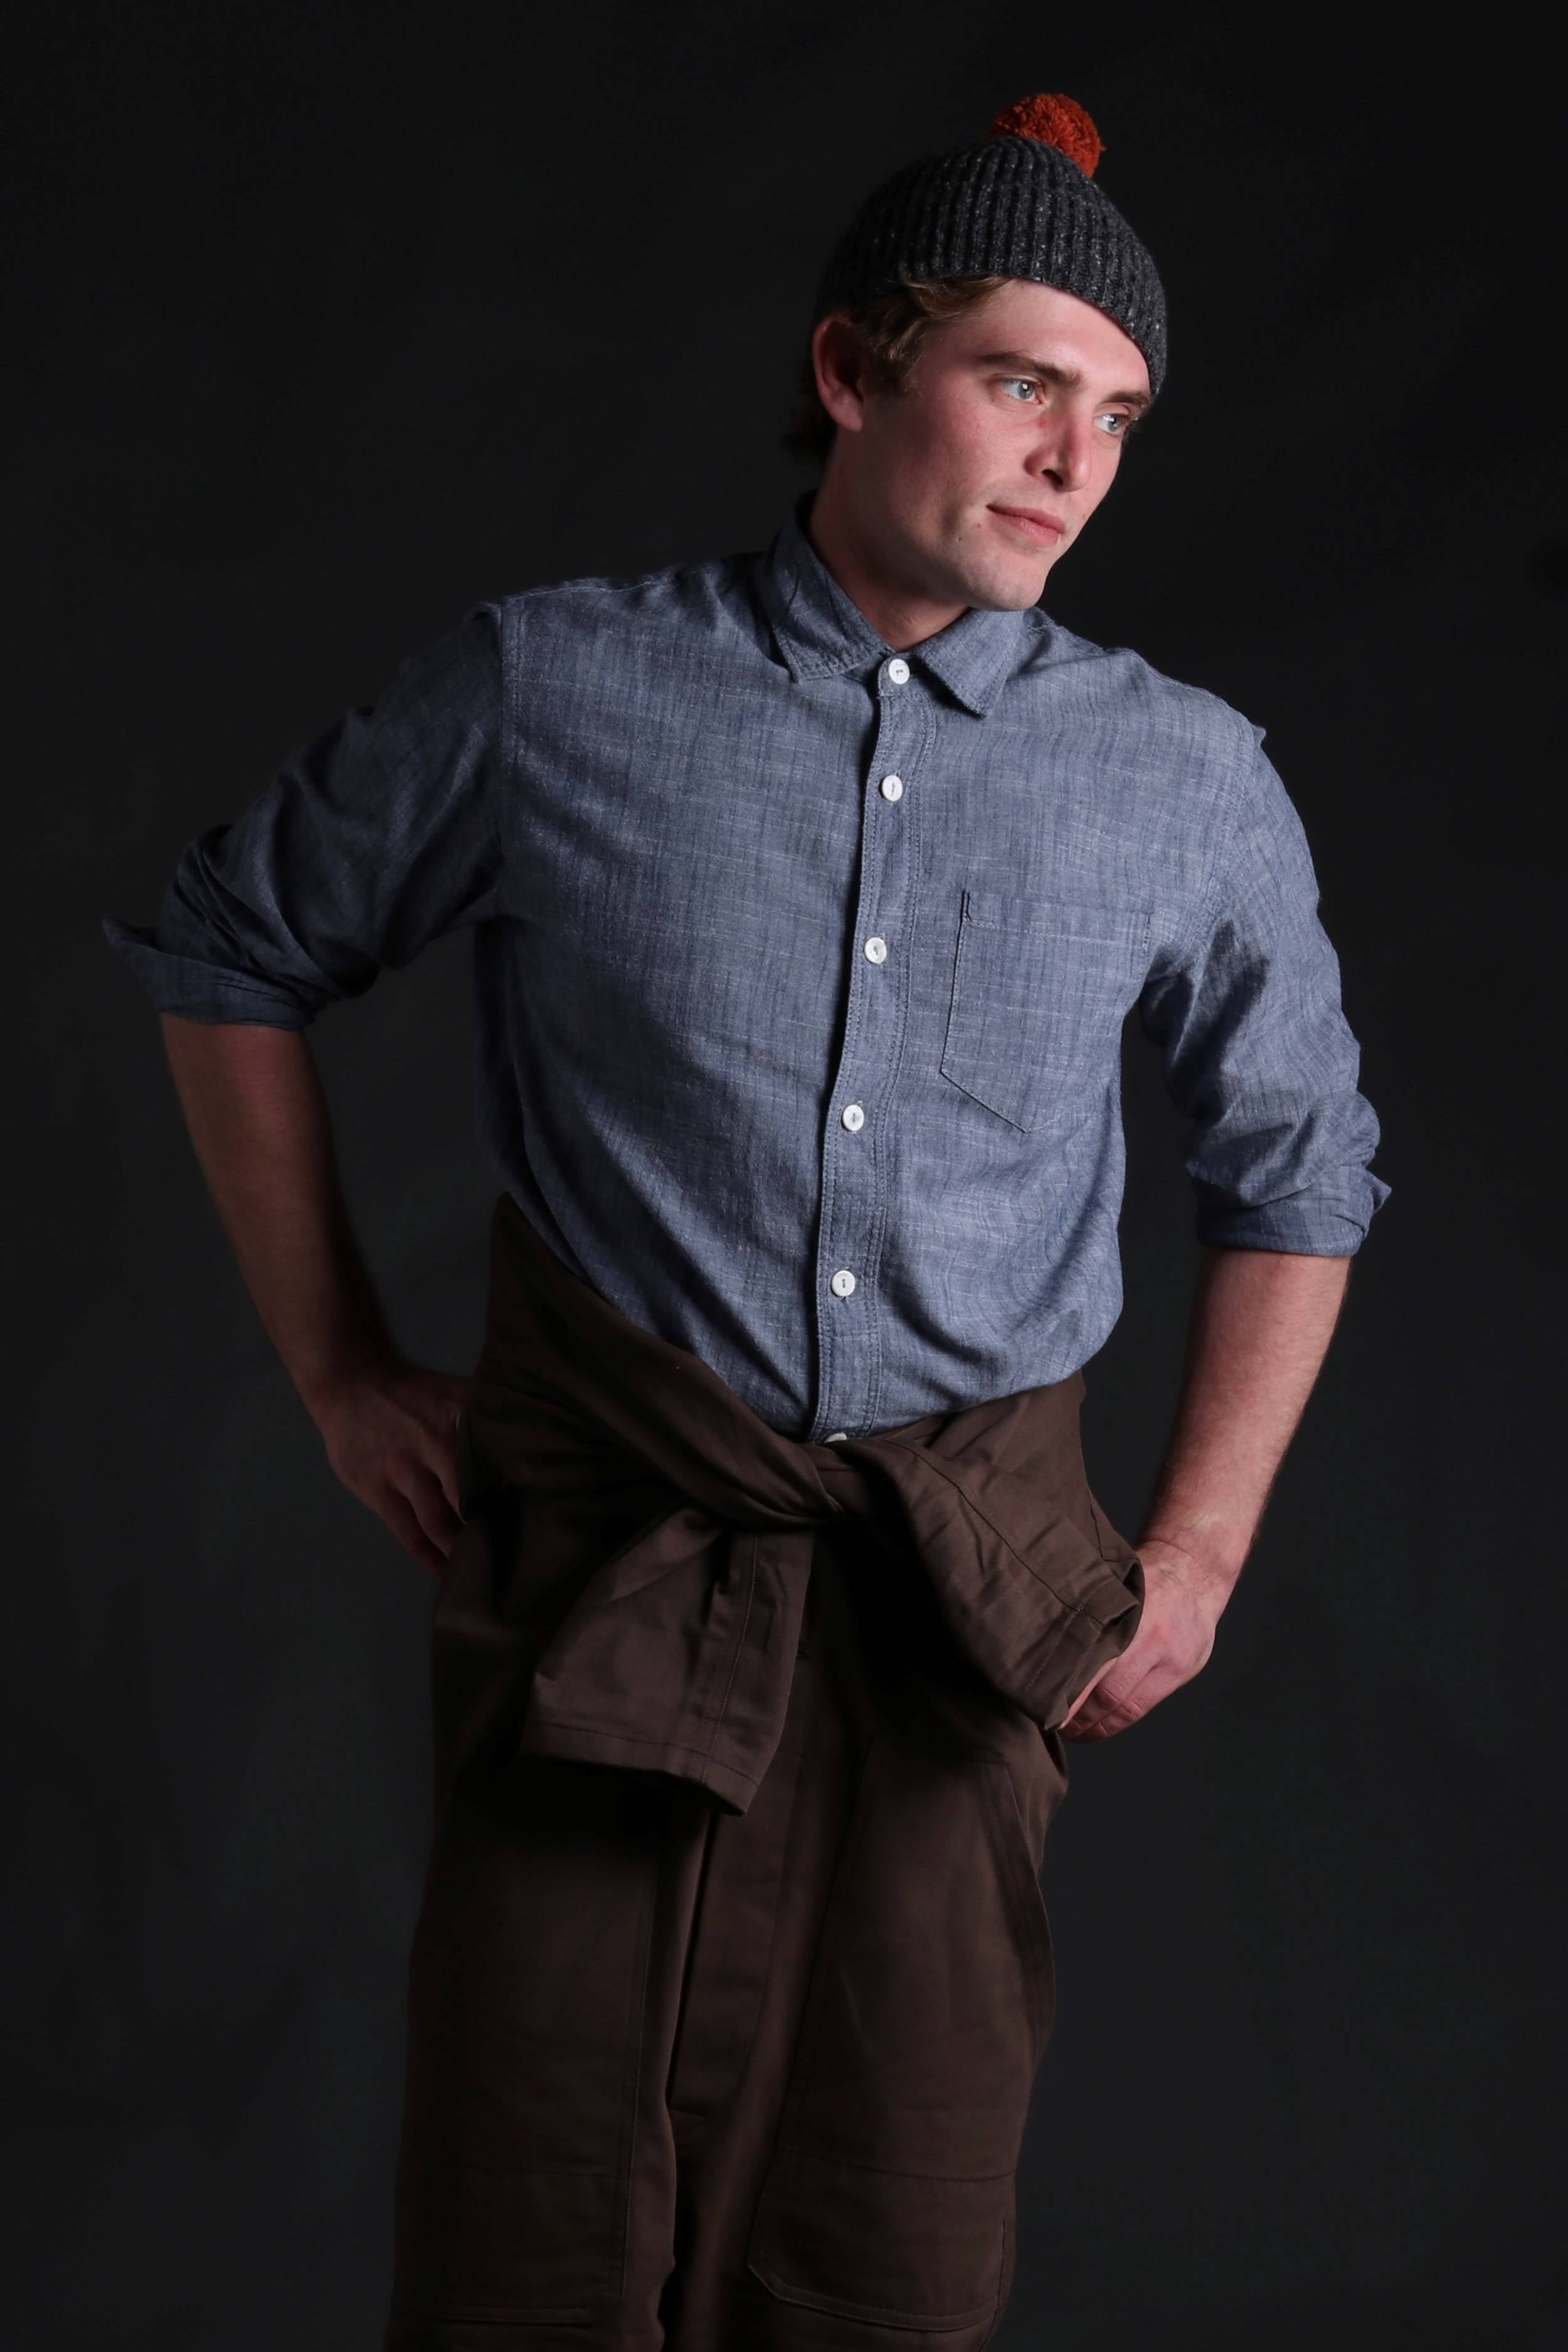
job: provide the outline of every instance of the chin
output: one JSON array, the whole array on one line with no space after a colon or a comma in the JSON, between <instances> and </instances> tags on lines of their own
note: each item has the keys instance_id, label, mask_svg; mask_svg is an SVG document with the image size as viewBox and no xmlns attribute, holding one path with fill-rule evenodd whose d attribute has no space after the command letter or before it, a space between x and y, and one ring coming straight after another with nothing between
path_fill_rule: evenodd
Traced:
<instances>
[{"instance_id":1,"label":"chin","mask_svg":"<svg viewBox=\"0 0 1568 2352\"><path fill-rule=\"evenodd\" d=\"M1047 562L1024 569L1012 567L991 569L965 583L969 603L984 609L1023 610L1038 602L1051 567Z\"/></svg>"}]
</instances>

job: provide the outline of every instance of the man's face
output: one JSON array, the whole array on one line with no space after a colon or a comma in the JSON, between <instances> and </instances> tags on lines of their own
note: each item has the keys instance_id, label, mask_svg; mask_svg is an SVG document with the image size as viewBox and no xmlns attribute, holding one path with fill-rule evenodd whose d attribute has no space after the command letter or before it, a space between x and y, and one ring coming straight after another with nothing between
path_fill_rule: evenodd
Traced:
<instances>
[{"instance_id":1,"label":"man's face","mask_svg":"<svg viewBox=\"0 0 1568 2352\"><path fill-rule=\"evenodd\" d=\"M1135 344L1106 315L1076 297L1029 281L1011 280L974 310L933 327L902 389L847 388L828 406L839 425L832 460L860 555L903 592L937 603L1018 610L1037 602L1052 566L1074 541L1116 476L1122 440L1150 400L1147 367Z\"/></svg>"}]
</instances>

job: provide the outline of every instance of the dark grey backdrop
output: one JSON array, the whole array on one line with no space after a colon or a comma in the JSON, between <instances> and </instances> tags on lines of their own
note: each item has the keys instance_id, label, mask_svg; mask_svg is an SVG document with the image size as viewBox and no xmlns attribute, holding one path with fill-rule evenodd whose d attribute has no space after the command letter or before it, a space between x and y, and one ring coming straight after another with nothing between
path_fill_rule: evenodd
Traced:
<instances>
[{"instance_id":1,"label":"dark grey backdrop","mask_svg":"<svg viewBox=\"0 0 1568 2352\"><path fill-rule=\"evenodd\" d=\"M1066 88L1100 121L1104 182L1157 251L1174 310L1171 388L1104 514L1050 588L1061 617L1222 693L1263 722L1313 841L1395 1193L1360 1262L1342 1332L1206 1675L1136 1732L1079 1759L1047 1864L1063 2001L1024 2158L1018 2289L998 2346L1278 2352L1325 2344L1520 2352L1560 2340L1563 1759L1558 1086L1564 528L1557 121L1531 11L1474 16L1436 48L1399 16L956 4L408 8L248 0L127 10L70 4L22 26L8 52L5 508L18 583L4 636L14 1031L6 1065L17 1463L7 1486L6 1673L7 2312L31 2352L374 2352L387 2269L405 1958L427 1837L426 1578L341 1490L246 1306L180 1129L151 1012L96 931L102 911L146 919L184 838L240 807L279 760L482 595L765 541L801 478L776 449L815 269L854 200L896 162L970 135L1023 90ZM410 1346L461 1368L476 1345L489 1182L469 1142L465 942L448 941L316 1029L366 1242ZM1194 1256L1174 1132L1142 1052L1129 1050L1128 1311L1090 1377L1091 1469L1113 1513L1134 1523L1173 1395Z\"/></svg>"}]
</instances>

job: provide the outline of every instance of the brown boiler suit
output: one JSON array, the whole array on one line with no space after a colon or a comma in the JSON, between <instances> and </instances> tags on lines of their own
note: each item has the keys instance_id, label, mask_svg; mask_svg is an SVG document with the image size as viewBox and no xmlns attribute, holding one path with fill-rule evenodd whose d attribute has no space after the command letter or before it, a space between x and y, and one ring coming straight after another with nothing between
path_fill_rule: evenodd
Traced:
<instances>
[{"instance_id":1,"label":"brown boiler suit","mask_svg":"<svg viewBox=\"0 0 1568 2352\"><path fill-rule=\"evenodd\" d=\"M977 2352L996 2329L1014 2277L1014 2179L1033 2078L1051 2028L1054 1977L1038 1874L1046 1828L1066 1789L1060 1719L1089 1678L1131 1639L1142 1597L1139 1564L1089 1496L1078 1440L1080 1376L834 1446L796 1443L767 1427L698 1357L640 1328L570 1273L505 1197L495 1212L487 1335L464 1419L464 1528L444 1569L434 1622L437 1822L409 1969L408 2050L389 2352Z\"/></svg>"}]
</instances>

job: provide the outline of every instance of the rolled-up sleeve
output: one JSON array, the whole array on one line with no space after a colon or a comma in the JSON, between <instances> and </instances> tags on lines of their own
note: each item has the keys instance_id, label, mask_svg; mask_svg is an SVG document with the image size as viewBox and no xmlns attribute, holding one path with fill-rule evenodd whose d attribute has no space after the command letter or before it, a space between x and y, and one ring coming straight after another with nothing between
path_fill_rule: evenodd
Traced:
<instances>
[{"instance_id":1,"label":"rolled-up sleeve","mask_svg":"<svg viewBox=\"0 0 1568 2352\"><path fill-rule=\"evenodd\" d=\"M500 621L493 605L479 604L429 648L407 657L374 706L353 709L289 759L240 817L200 834L181 856L153 927L106 919L103 930L160 1009L195 1020L304 1028L330 1003L364 992L383 967L405 964L434 937L498 912L501 862L495 802L503 752Z\"/></svg>"},{"instance_id":2,"label":"rolled-up sleeve","mask_svg":"<svg viewBox=\"0 0 1568 2352\"><path fill-rule=\"evenodd\" d=\"M1320 1255L1352 1255L1389 1189L1368 1167L1380 1134L1373 1108L1358 1090L1359 1047L1342 1010L1338 960L1318 918L1318 887L1301 824L1277 774L1259 748L1231 810L1224 846L1196 919L1178 949L1154 968L1140 999L1141 1024L1163 1054L1167 1091L1189 1123L1186 1165L1195 1191L1197 1235L1205 1244Z\"/></svg>"}]
</instances>

